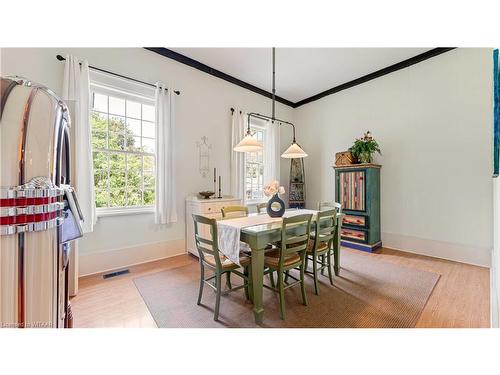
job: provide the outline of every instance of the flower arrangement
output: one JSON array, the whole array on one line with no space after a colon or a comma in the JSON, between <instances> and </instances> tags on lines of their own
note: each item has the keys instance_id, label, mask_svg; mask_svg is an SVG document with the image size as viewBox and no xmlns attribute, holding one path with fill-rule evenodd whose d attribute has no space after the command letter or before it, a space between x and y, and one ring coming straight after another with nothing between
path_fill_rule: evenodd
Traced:
<instances>
[{"instance_id":1,"label":"flower arrangement","mask_svg":"<svg viewBox=\"0 0 500 375\"><path fill-rule=\"evenodd\" d=\"M372 158L374 153L377 152L381 154L380 148L376 140L371 135L370 131L367 131L362 138L357 138L354 143L352 147L349 149L356 158L362 163L372 163Z\"/></svg>"},{"instance_id":2,"label":"flower arrangement","mask_svg":"<svg viewBox=\"0 0 500 375\"><path fill-rule=\"evenodd\" d=\"M282 186L280 186L278 181L274 180L266 184L263 189L264 194L268 197L271 197L277 194L284 194L286 189Z\"/></svg>"}]
</instances>

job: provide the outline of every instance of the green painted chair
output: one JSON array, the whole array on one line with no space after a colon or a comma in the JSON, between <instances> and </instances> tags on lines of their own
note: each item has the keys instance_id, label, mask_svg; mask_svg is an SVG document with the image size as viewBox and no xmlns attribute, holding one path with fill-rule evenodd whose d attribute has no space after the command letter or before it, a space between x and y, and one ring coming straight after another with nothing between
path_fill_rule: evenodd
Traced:
<instances>
[{"instance_id":1,"label":"green painted chair","mask_svg":"<svg viewBox=\"0 0 500 375\"><path fill-rule=\"evenodd\" d=\"M308 243L309 239L312 214L305 214L282 219L281 247L265 254L264 262L267 269L264 273L270 275L271 279L271 287L265 285L265 287L279 293L281 318L284 320L286 316L284 291L292 286L300 285L302 294L303 304L307 306L307 299L305 289L304 277L306 265L305 262ZM288 275L288 271L297 268L301 271L298 279L291 275ZM285 274L296 281L289 284L285 284ZM272 274L277 271L277 284L275 287Z\"/></svg>"},{"instance_id":2,"label":"green painted chair","mask_svg":"<svg viewBox=\"0 0 500 375\"><path fill-rule=\"evenodd\" d=\"M268 212L267 211L267 202L265 203L260 203L256 205L257 213L259 214Z\"/></svg>"},{"instance_id":3,"label":"green painted chair","mask_svg":"<svg viewBox=\"0 0 500 375\"><path fill-rule=\"evenodd\" d=\"M336 209L338 214L342 213L342 206L340 203L332 201L326 201L324 202L318 202L318 211L322 211L327 210ZM335 259L339 259L340 254L336 254ZM324 268L322 268L321 273L321 275L324 275ZM324 264L325 262L325 257L322 257L322 260Z\"/></svg>"},{"instance_id":4,"label":"green painted chair","mask_svg":"<svg viewBox=\"0 0 500 375\"><path fill-rule=\"evenodd\" d=\"M195 238L196 246L199 254L200 272L200 282L198 299L197 304L200 306L202 297L204 285L206 284L212 288L216 294L216 303L214 313L214 320L218 321L221 294L226 294L244 287L247 300L249 299L249 281L251 273L251 257L245 254L240 254L240 266L234 263L219 252L216 220L202 216L193 214ZM233 288L230 283L230 278L231 274L235 274L243 279L243 284ZM211 239L201 237L199 225L208 225L210 228ZM221 281L224 274L227 276L227 283L228 289L222 293ZM214 272L212 276L205 278L205 267ZM241 266L244 270L243 274L239 269Z\"/></svg>"},{"instance_id":5,"label":"green painted chair","mask_svg":"<svg viewBox=\"0 0 500 375\"><path fill-rule=\"evenodd\" d=\"M342 212L342 207L340 203L336 202L319 202L318 205L318 211L333 209L337 209L337 212L340 213Z\"/></svg>"},{"instance_id":6,"label":"green painted chair","mask_svg":"<svg viewBox=\"0 0 500 375\"><path fill-rule=\"evenodd\" d=\"M305 262L306 266L306 273L313 276L314 280L315 294L319 296L318 273L324 274L324 269L328 269L328 276L331 284L333 285L332 272L332 261L333 243L335 232L337 229L336 223L337 209L333 209L324 211L319 211L314 222L314 230L311 234L311 238L308 245ZM312 271L309 271L307 267L310 260L312 263Z\"/></svg>"},{"instance_id":7,"label":"green painted chair","mask_svg":"<svg viewBox=\"0 0 500 375\"><path fill-rule=\"evenodd\" d=\"M223 219L224 218L235 217L241 217L248 216L249 211L247 206L228 206L227 207L223 207L221 210Z\"/></svg>"}]
</instances>

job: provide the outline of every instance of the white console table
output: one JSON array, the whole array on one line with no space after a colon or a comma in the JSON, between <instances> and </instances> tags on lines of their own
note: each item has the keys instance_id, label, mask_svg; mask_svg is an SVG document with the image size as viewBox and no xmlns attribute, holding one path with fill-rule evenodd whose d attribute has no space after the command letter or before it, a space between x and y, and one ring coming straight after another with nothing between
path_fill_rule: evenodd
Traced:
<instances>
[{"instance_id":1,"label":"white console table","mask_svg":"<svg viewBox=\"0 0 500 375\"><path fill-rule=\"evenodd\" d=\"M196 248L194 237L194 223L192 218L192 214L202 215L211 218L220 219L222 216L221 210L223 207L237 205L242 205L242 200L237 198L226 198L202 199L195 197L188 197L186 201L186 251L194 255L198 256L198 252ZM208 226L202 225L200 229L200 234L204 237L208 237L210 235Z\"/></svg>"}]
</instances>

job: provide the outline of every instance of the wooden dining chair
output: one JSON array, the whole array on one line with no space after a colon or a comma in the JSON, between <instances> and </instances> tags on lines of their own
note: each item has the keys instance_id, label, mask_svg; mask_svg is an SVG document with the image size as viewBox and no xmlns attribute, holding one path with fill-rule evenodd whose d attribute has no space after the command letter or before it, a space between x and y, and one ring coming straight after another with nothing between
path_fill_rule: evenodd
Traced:
<instances>
[{"instance_id":1,"label":"wooden dining chair","mask_svg":"<svg viewBox=\"0 0 500 375\"><path fill-rule=\"evenodd\" d=\"M257 213L259 214L268 212L267 211L267 202L263 202L265 203L259 203L256 205Z\"/></svg>"},{"instance_id":2,"label":"wooden dining chair","mask_svg":"<svg viewBox=\"0 0 500 375\"><path fill-rule=\"evenodd\" d=\"M342 213L342 207L341 203L336 202L332 201L326 201L322 202L318 202L318 211L336 209L338 214ZM321 271L321 275L324 275L324 268L322 268ZM324 264L325 262L325 258L323 255L322 260ZM338 256L334 258L338 260ZM340 251L340 249L337 250Z\"/></svg>"},{"instance_id":3,"label":"wooden dining chair","mask_svg":"<svg viewBox=\"0 0 500 375\"><path fill-rule=\"evenodd\" d=\"M279 294L280 300L280 309L281 319L285 319L286 315L285 308L285 300L284 291L287 289L297 285L301 286L303 304L307 306L307 299L304 281L306 253L309 239L312 214L306 214L285 218L283 219L281 235L281 247L272 251L265 253L264 261L266 269L264 274L270 274L271 278L274 272L277 272L277 284L275 287L273 281L270 287L265 285L266 288L270 289ZM287 275L296 281L285 285L284 277L286 272L297 267L300 271L300 276L298 279L292 275Z\"/></svg>"},{"instance_id":4,"label":"wooden dining chair","mask_svg":"<svg viewBox=\"0 0 500 375\"><path fill-rule=\"evenodd\" d=\"M196 245L199 255L200 273L200 282L198 299L197 304L200 305L202 297L204 285L206 284L216 291L216 301L214 313L214 320L218 320L219 313L220 299L222 293L221 280L225 273L229 281L231 274L235 274L243 279L243 284L234 288L228 282L228 288L224 294L244 288L247 301L249 298L249 280L251 273L251 257L246 254L240 254L240 265L236 264L220 253L218 246L217 226L216 220L202 216L193 214L195 238ZM200 236L200 230L199 225L208 225L210 228L210 239ZM205 267L214 272L212 276L205 278ZM239 271L240 266L244 269L243 273Z\"/></svg>"},{"instance_id":5,"label":"wooden dining chair","mask_svg":"<svg viewBox=\"0 0 500 375\"><path fill-rule=\"evenodd\" d=\"M235 217L241 217L248 216L249 211L247 206L228 206L227 207L223 207L221 210L223 219L224 218Z\"/></svg>"},{"instance_id":6,"label":"wooden dining chair","mask_svg":"<svg viewBox=\"0 0 500 375\"><path fill-rule=\"evenodd\" d=\"M332 270L332 261L333 243L335 232L337 228L336 224L338 211L335 207L334 209L323 211L319 211L314 222L314 229L311 233L312 238L309 242L306 254L306 258L305 262L306 266L306 274L312 275L314 279L315 294L319 296L318 273L324 274L323 270L328 269L328 275L331 285L333 285ZM308 271L308 261L312 261L312 271Z\"/></svg>"},{"instance_id":7,"label":"wooden dining chair","mask_svg":"<svg viewBox=\"0 0 500 375\"><path fill-rule=\"evenodd\" d=\"M342 212L342 206L340 203L336 202L318 202L318 211L326 210L331 209L337 209L337 212L340 213Z\"/></svg>"}]
</instances>

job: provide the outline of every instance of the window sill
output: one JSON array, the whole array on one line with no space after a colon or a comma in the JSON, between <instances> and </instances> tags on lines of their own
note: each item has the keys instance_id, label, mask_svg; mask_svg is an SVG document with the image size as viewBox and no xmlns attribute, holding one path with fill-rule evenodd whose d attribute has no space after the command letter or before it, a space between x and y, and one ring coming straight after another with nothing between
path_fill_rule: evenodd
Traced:
<instances>
[{"instance_id":1,"label":"window sill","mask_svg":"<svg viewBox=\"0 0 500 375\"><path fill-rule=\"evenodd\" d=\"M145 214L152 214L156 211L154 207L142 207L138 208L120 208L114 209L108 208L100 209L96 209L96 213L97 217L122 216L132 215Z\"/></svg>"}]
</instances>

